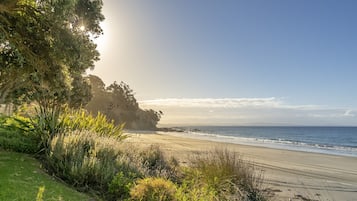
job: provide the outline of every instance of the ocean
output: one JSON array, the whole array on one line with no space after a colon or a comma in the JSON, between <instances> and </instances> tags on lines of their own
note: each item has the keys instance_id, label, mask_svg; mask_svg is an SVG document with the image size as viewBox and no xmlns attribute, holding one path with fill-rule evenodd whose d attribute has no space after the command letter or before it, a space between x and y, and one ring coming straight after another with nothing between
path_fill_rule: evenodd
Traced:
<instances>
[{"instance_id":1,"label":"ocean","mask_svg":"<svg viewBox=\"0 0 357 201\"><path fill-rule=\"evenodd\" d=\"M357 157L357 127L270 127L262 127L256 126L252 127L248 126L192 126L188 127L181 127L185 131L177 135L214 141L259 146L281 149L320 153L338 155Z\"/></svg>"}]
</instances>

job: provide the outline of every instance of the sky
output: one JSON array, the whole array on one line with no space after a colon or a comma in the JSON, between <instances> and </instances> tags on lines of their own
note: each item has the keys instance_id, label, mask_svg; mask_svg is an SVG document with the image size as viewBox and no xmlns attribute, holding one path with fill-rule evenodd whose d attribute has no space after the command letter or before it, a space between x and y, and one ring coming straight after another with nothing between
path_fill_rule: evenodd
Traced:
<instances>
[{"instance_id":1,"label":"sky","mask_svg":"<svg viewBox=\"0 0 357 201\"><path fill-rule=\"evenodd\" d=\"M102 25L105 34L97 41L101 57L94 70L88 73L98 75L108 85L114 81L124 81L136 92L135 96L143 108L150 108L165 112L160 124L195 125L330 125L357 126L357 11L357 1L351 0L338 1L334 0L212 0L104 0L103 12L106 18Z\"/></svg>"}]
</instances>

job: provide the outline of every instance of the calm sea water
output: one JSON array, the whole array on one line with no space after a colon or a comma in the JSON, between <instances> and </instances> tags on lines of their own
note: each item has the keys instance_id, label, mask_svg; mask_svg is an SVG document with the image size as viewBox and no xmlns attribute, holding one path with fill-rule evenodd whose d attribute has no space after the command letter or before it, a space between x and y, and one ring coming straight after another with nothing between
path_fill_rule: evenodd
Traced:
<instances>
[{"instance_id":1,"label":"calm sea water","mask_svg":"<svg viewBox=\"0 0 357 201\"><path fill-rule=\"evenodd\" d=\"M211 126L198 126L196 127L189 127L183 128L187 131L180 135L184 135L193 138L198 138L216 141L260 146L283 149L320 153L351 156L357 157L357 127L253 127Z\"/></svg>"}]
</instances>

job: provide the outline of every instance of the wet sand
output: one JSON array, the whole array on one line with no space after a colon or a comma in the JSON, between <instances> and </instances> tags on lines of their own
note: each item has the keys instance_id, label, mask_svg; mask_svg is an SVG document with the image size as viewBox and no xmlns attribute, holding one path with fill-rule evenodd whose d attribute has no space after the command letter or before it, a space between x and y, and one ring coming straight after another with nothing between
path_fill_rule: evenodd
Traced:
<instances>
[{"instance_id":1,"label":"wet sand","mask_svg":"<svg viewBox=\"0 0 357 201\"><path fill-rule=\"evenodd\" d=\"M275 193L273 200L305 200L302 198L309 198L313 200L349 201L353 201L357 200L357 157L336 156L332 155L311 153L304 152L283 150L268 148L208 141L181 137L167 133L142 132L140 133L130 133L131 137L126 140L129 143L133 143L140 147L144 147L152 145L159 145L167 156L173 156L178 159L181 164L187 164L191 155L195 153L201 153L218 148L225 148L232 151L240 153L244 159L254 163L264 174L264 187Z\"/></svg>"}]
</instances>

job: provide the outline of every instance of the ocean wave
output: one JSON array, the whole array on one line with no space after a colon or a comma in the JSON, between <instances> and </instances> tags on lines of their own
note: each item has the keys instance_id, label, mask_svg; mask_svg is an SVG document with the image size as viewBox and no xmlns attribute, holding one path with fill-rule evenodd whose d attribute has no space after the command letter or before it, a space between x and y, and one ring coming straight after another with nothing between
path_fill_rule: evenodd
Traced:
<instances>
[{"instance_id":1,"label":"ocean wave","mask_svg":"<svg viewBox=\"0 0 357 201\"><path fill-rule=\"evenodd\" d=\"M300 151L338 155L350 156L357 157L357 146L341 146L329 144L310 143L296 140L296 141L289 140L281 138L274 138L270 139L254 137L242 137L203 132L201 131L184 131L186 132L174 134L178 135L192 138L201 139L219 142L248 145L259 146L271 148Z\"/></svg>"}]
</instances>

